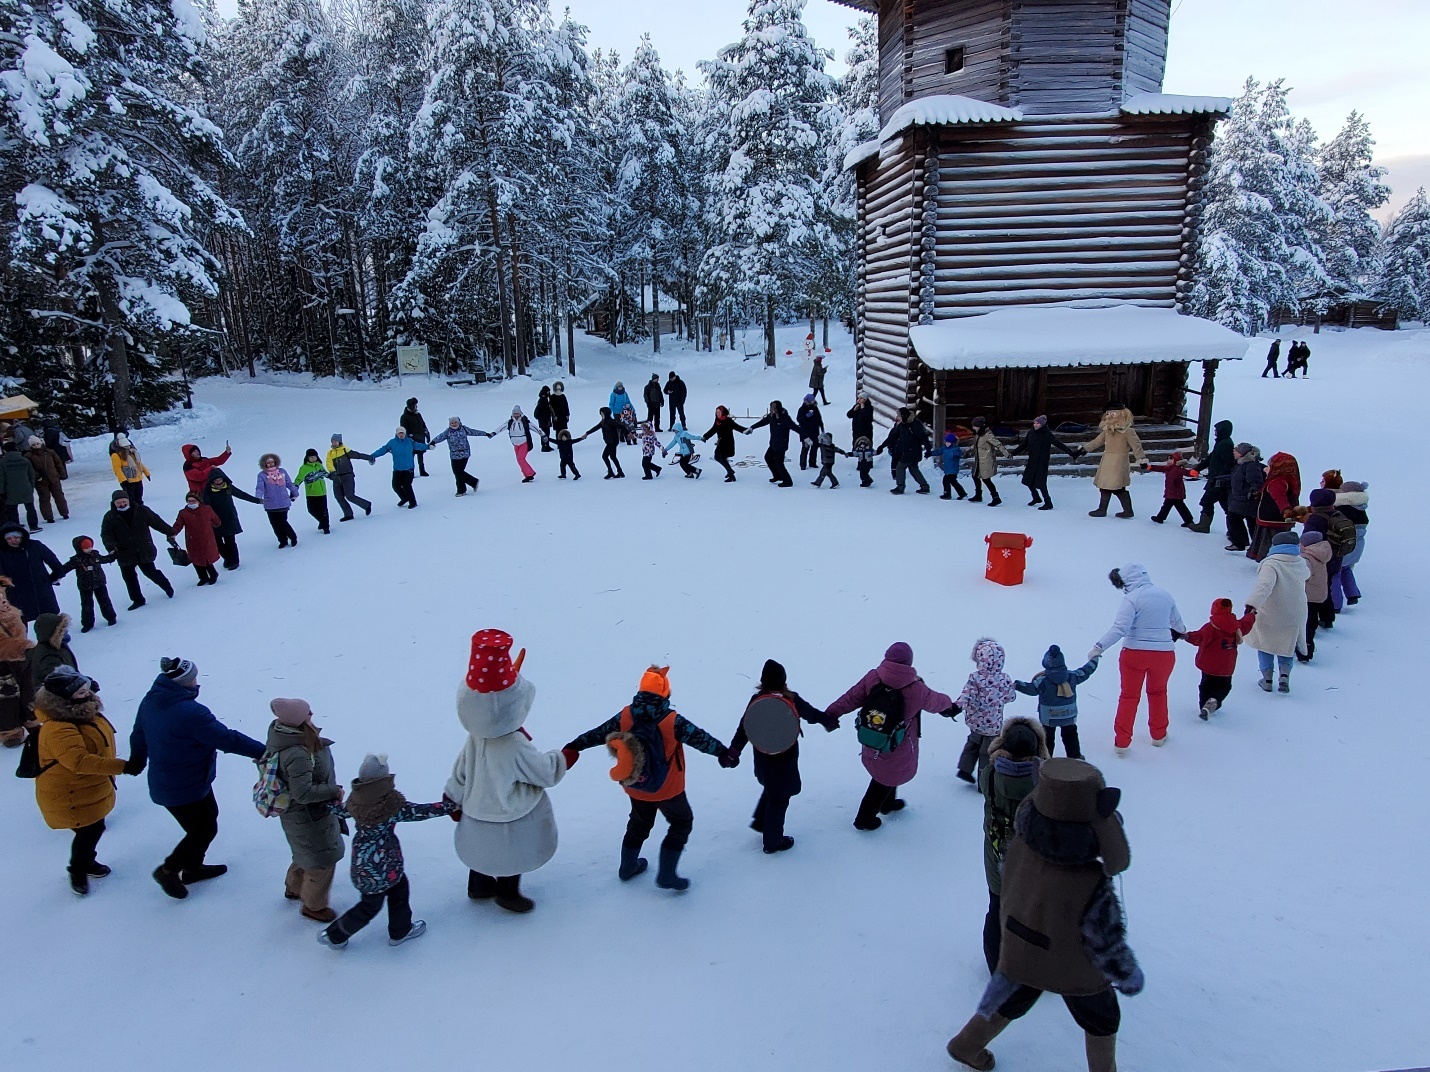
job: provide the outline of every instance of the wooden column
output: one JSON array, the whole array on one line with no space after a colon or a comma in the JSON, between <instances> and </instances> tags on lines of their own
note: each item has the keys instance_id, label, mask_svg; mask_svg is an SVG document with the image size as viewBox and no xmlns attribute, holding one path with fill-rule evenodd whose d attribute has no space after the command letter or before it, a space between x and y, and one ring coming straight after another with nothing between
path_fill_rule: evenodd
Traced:
<instances>
[{"instance_id":1,"label":"wooden column","mask_svg":"<svg viewBox=\"0 0 1430 1072\"><path fill-rule=\"evenodd\" d=\"M1214 360L1203 361L1204 375L1199 400L1199 409L1196 433L1196 453L1198 457L1205 457L1209 451L1213 421L1214 381L1219 362Z\"/></svg>"}]
</instances>

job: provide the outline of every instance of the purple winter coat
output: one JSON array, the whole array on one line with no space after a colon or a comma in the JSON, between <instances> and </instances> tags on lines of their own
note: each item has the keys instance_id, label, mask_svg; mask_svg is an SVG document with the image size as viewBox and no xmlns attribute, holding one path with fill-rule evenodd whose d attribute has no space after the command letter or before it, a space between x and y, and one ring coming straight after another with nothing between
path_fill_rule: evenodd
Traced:
<instances>
[{"instance_id":1,"label":"purple winter coat","mask_svg":"<svg viewBox=\"0 0 1430 1072\"><path fill-rule=\"evenodd\" d=\"M285 469L278 467L272 470L261 470L258 476L255 495L262 500L262 504L265 510L288 510L298 495L298 489Z\"/></svg>"},{"instance_id":2,"label":"purple winter coat","mask_svg":"<svg viewBox=\"0 0 1430 1072\"><path fill-rule=\"evenodd\" d=\"M903 744L888 753L880 753L868 747L862 748L861 759L870 776L882 785L896 787L911 781L917 773L921 724L920 712L942 712L954 702L949 696L931 689L921 679L912 665L912 653L907 644L898 643L888 648L884 661L827 708L826 714L836 717L859 710L875 684L881 682L900 691L904 699L907 733Z\"/></svg>"}]
</instances>

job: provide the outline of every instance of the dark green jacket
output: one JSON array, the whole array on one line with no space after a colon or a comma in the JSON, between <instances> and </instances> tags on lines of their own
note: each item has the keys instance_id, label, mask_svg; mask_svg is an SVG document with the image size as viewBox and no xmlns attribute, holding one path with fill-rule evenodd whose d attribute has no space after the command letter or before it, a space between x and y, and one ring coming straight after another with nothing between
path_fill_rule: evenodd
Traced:
<instances>
[{"instance_id":1,"label":"dark green jacket","mask_svg":"<svg viewBox=\"0 0 1430 1072\"><path fill-rule=\"evenodd\" d=\"M986 880L990 893L1001 896L1003 864L1007 848L1013 837L1014 817L1022 801L1033 792L1036 785L1036 769L1047 756L1044 746L1040 746L1038 758L1015 761L1003 748L1004 737L1001 733L990 745L989 762L980 773L978 785L984 797L984 860ZM1005 722L1004 729L1020 721L1030 725L1041 742L1044 733L1035 720L1016 717Z\"/></svg>"}]
</instances>

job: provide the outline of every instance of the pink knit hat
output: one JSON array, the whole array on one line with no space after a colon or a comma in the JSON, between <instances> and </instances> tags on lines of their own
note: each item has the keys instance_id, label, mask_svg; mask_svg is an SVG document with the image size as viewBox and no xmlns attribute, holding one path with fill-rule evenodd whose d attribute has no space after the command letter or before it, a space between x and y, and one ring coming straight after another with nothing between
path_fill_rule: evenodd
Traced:
<instances>
[{"instance_id":1,"label":"pink knit hat","mask_svg":"<svg viewBox=\"0 0 1430 1072\"><path fill-rule=\"evenodd\" d=\"M293 698L276 698L270 701L270 708L277 721L281 724L294 727L302 725L310 720L312 713L310 705L304 700Z\"/></svg>"}]
</instances>

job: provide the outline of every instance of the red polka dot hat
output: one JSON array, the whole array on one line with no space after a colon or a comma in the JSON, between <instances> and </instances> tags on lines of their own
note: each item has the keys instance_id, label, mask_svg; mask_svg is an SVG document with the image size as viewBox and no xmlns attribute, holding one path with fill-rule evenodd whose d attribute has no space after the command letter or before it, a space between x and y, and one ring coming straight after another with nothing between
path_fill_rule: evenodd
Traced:
<instances>
[{"instance_id":1,"label":"red polka dot hat","mask_svg":"<svg viewBox=\"0 0 1430 1072\"><path fill-rule=\"evenodd\" d=\"M466 680L467 687L476 693L490 693L504 691L515 684L525 652L524 648L513 663L510 652L514 642L512 636L504 631L496 629L483 629L472 635L471 652Z\"/></svg>"}]
</instances>

